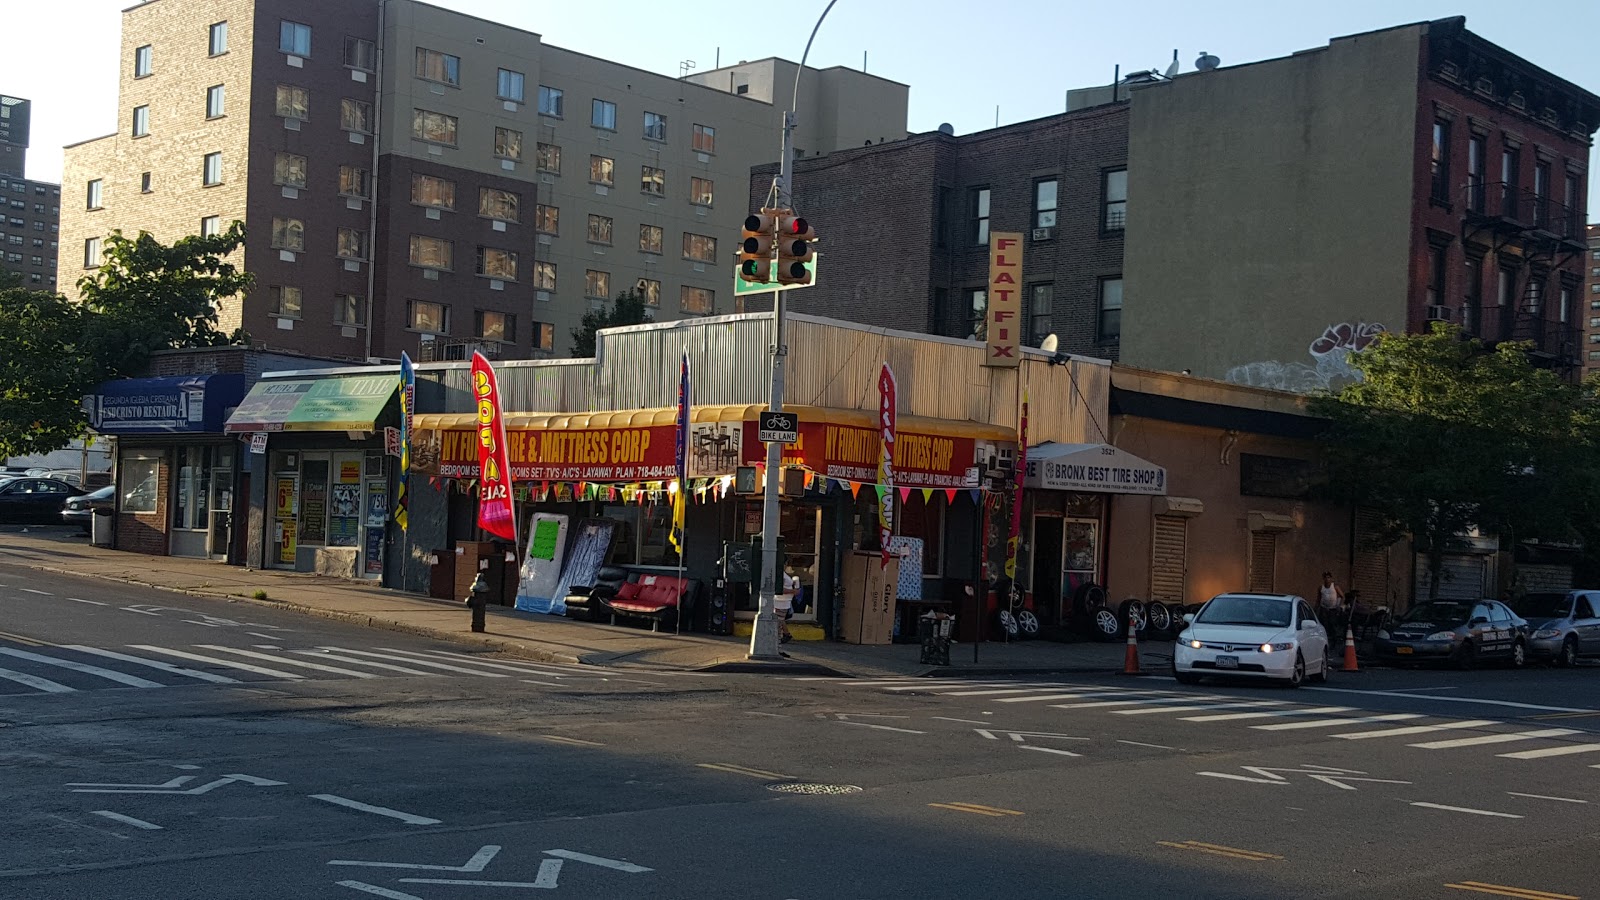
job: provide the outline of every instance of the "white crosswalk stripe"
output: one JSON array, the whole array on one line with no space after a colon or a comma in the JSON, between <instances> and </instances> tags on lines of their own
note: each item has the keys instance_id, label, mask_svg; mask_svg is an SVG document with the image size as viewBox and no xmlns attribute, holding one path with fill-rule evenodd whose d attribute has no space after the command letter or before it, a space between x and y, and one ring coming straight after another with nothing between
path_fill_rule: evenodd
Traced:
<instances>
[{"instance_id":1,"label":"white crosswalk stripe","mask_svg":"<svg viewBox=\"0 0 1600 900\"><path fill-rule=\"evenodd\" d=\"M1111 714L1127 716L1185 712L1206 711L1241 708L1254 708L1285 705L1286 701L1258 701L1223 703L1217 703L1213 700L1199 700L1183 705L1161 706L1129 710L1113 710Z\"/></svg>"},{"instance_id":2,"label":"white crosswalk stripe","mask_svg":"<svg viewBox=\"0 0 1600 900\"><path fill-rule=\"evenodd\" d=\"M1422 718L1422 714L1399 713L1357 717L1344 717L1248 726L1253 729L1269 731L1309 729L1379 722L1412 720Z\"/></svg>"},{"instance_id":3,"label":"white crosswalk stripe","mask_svg":"<svg viewBox=\"0 0 1600 900\"><path fill-rule=\"evenodd\" d=\"M1351 740L1406 736L1438 731L1461 730L1501 724L1492 720L1456 720L1458 721L1437 724L1402 727L1332 735L1331 738Z\"/></svg>"},{"instance_id":4,"label":"white crosswalk stripe","mask_svg":"<svg viewBox=\"0 0 1600 900\"><path fill-rule=\"evenodd\" d=\"M1353 707L1318 707L1298 709L1280 710L1183 717L1180 721L1201 722L1220 722L1237 721L1253 719L1349 712Z\"/></svg>"},{"instance_id":5,"label":"white crosswalk stripe","mask_svg":"<svg viewBox=\"0 0 1600 900\"><path fill-rule=\"evenodd\" d=\"M450 671L483 677L498 678L510 677L502 673L481 671L443 663L429 661L407 657L398 657L394 655L347 648L324 647L320 649L337 650L342 653L388 660L395 662L403 662L407 664Z\"/></svg>"},{"instance_id":6,"label":"white crosswalk stripe","mask_svg":"<svg viewBox=\"0 0 1600 900\"><path fill-rule=\"evenodd\" d=\"M132 687L145 688L157 688L162 687L161 683L101 667L0 646L0 653L34 662L66 669L106 679Z\"/></svg>"},{"instance_id":7,"label":"white crosswalk stripe","mask_svg":"<svg viewBox=\"0 0 1600 900\"><path fill-rule=\"evenodd\" d=\"M1583 732L1574 729L1554 728L1521 732L1494 734L1475 737L1444 740L1410 744L1414 748L1433 750L1448 749L1514 742L1544 738L1565 737Z\"/></svg>"},{"instance_id":8,"label":"white crosswalk stripe","mask_svg":"<svg viewBox=\"0 0 1600 900\"><path fill-rule=\"evenodd\" d=\"M321 659L353 665L358 665L416 676L436 677L441 675L441 673L406 667L340 655L329 651L317 650L296 650L291 652L301 655L313 656Z\"/></svg>"},{"instance_id":9,"label":"white crosswalk stripe","mask_svg":"<svg viewBox=\"0 0 1600 900\"><path fill-rule=\"evenodd\" d=\"M271 654L217 645L203 645L195 645L201 649L217 652L234 654L280 664L336 674L342 674L357 678L367 679L381 677L372 673L330 666L288 658L281 654Z\"/></svg>"},{"instance_id":10,"label":"white crosswalk stripe","mask_svg":"<svg viewBox=\"0 0 1600 900\"><path fill-rule=\"evenodd\" d=\"M161 661L80 645L67 645L66 649L105 657L148 667L173 674L219 684L235 684L240 682L236 679L198 670L181 667Z\"/></svg>"},{"instance_id":11,"label":"white crosswalk stripe","mask_svg":"<svg viewBox=\"0 0 1600 900\"><path fill-rule=\"evenodd\" d=\"M128 645L132 648L183 659L211 664L227 668L231 668L288 680L301 680L307 677L301 674L252 664L150 645Z\"/></svg>"},{"instance_id":12,"label":"white crosswalk stripe","mask_svg":"<svg viewBox=\"0 0 1600 900\"><path fill-rule=\"evenodd\" d=\"M1591 743L1587 744L1575 744L1535 750L1498 754L1501 758L1516 759L1535 759L1595 752L1600 752L1600 744Z\"/></svg>"},{"instance_id":13,"label":"white crosswalk stripe","mask_svg":"<svg viewBox=\"0 0 1600 900\"><path fill-rule=\"evenodd\" d=\"M411 651L394 648L379 648L386 651L412 658L454 661L486 668L524 674L533 674L549 677L606 677L604 672L585 671L578 667L561 666L554 664L543 664L506 659L486 660L468 654L439 651Z\"/></svg>"},{"instance_id":14,"label":"white crosswalk stripe","mask_svg":"<svg viewBox=\"0 0 1600 900\"><path fill-rule=\"evenodd\" d=\"M8 669L0 668L0 677L47 693L74 693L76 689L50 680L29 674Z\"/></svg>"}]
</instances>

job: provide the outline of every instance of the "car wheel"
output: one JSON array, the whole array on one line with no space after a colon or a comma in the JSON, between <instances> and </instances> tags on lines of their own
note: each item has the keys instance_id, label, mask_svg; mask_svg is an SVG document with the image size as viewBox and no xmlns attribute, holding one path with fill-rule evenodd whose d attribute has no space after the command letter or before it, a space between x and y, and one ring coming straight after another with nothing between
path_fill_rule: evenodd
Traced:
<instances>
[{"instance_id":1,"label":"car wheel","mask_svg":"<svg viewBox=\"0 0 1600 900\"><path fill-rule=\"evenodd\" d=\"M1102 607L1094 612L1092 623L1092 634L1096 640L1108 642L1114 641L1123 636L1123 630L1124 624L1115 612L1106 608Z\"/></svg>"},{"instance_id":2,"label":"car wheel","mask_svg":"<svg viewBox=\"0 0 1600 900\"><path fill-rule=\"evenodd\" d=\"M1294 689L1299 688L1304 682L1306 675L1306 666L1302 655L1297 651L1295 664L1290 675L1285 683L1287 687Z\"/></svg>"},{"instance_id":3,"label":"car wheel","mask_svg":"<svg viewBox=\"0 0 1600 900\"><path fill-rule=\"evenodd\" d=\"M1028 638L1037 637L1041 629L1040 621L1034 612L1027 609L1022 609L1015 616L1021 638Z\"/></svg>"},{"instance_id":4,"label":"car wheel","mask_svg":"<svg viewBox=\"0 0 1600 900\"><path fill-rule=\"evenodd\" d=\"M1317 675L1312 677L1315 682L1324 684L1329 681L1332 668L1332 664L1331 649L1325 646L1323 654L1322 665L1321 669Z\"/></svg>"},{"instance_id":5,"label":"car wheel","mask_svg":"<svg viewBox=\"0 0 1600 900\"><path fill-rule=\"evenodd\" d=\"M1513 669L1521 669L1525 667L1527 663L1527 651L1525 643L1521 640L1518 640L1513 643L1510 659L1510 664Z\"/></svg>"},{"instance_id":6,"label":"car wheel","mask_svg":"<svg viewBox=\"0 0 1600 900\"><path fill-rule=\"evenodd\" d=\"M1575 666L1578 660L1578 647L1576 637L1569 635L1564 641L1555 658L1555 665L1563 668Z\"/></svg>"},{"instance_id":7,"label":"car wheel","mask_svg":"<svg viewBox=\"0 0 1600 900\"><path fill-rule=\"evenodd\" d=\"M1132 619L1136 633L1142 633L1146 625L1144 604L1139 600L1130 598L1122 603L1118 609L1120 622L1124 629ZM1125 630L1121 634L1126 637Z\"/></svg>"},{"instance_id":8,"label":"car wheel","mask_svg":"<svg viewBox=\"0 0 1600 900\"><path fill-rule=\"evenodd\" d=\"M1458 668L1465 671L1475 668L1478 660L1478 651L1476 645L1470 641L1464 641L1455 656L1455 663Z\"/></svg>"},{"instance_id":9,"label":"car wheel","mask_svg":"<svg viewBox=\"0 0 1600 900\"><path fill-rule=\"evenodd\" d=\"M1172 675L1177 682L1182 685L1198 685L1201 681L1201 676L1192 673L1178 672L1175 661L1172 663Z\"/></svg>"},{"instance_id":10,"label":"car wheel","mask_svg":"<svg viewBox=\"0 0 1600 900\"><path fill-rule=\"evenodd\" d=\"M1018 627L1016 619L1009 610L1000 610L998 616L1000 625L1005 633L1010 636L1015 637L1018 632Z\"/></svg>"},{"instance_id":11,"label":"car wheel","mask_svg":"<svg viewBox=\"0 0 1600 900\"><path fill-rule=\"evenodd\" d=\"M1146 616L1149 628L1158 635L1165 636L1171 633L1174 617L1172 611L1166 604L1156 601L1151 601L1146 607Z\"/></svg>"}]
</instances>

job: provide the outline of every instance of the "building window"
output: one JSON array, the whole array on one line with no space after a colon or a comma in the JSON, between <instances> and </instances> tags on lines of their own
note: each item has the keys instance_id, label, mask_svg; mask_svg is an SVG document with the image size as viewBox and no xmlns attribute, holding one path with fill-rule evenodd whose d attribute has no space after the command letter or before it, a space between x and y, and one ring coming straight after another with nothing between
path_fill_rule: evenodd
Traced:
<instances>
[{"instance_id":1,"label":"building window","mask_svg":"<svg viewBox=\"0 0 1600 900\"><path fill-rule=\"evenodd\" d=\"M374 42L354 36L346 35L344 42L343 62L346 67L367 72L376 72L376 47Z\"/></svg>"},{"instance_id":2,"label":"building window","mask_svg":"<svg viewBox=\"0 0 1600 900\"><path fill-rule=\"evenodd\" d=\"M1544 276L1535 272L1530 277L1527 284L1525 311L1536 318L1542 317L1542 308L1544 281Z\"/></svg>"},{"instance_id":3,"label":"building window","mask_svg":"<svg viewBox=\"0 0 1600 900\"><path fill-rule=\"evenodd\" d=\"M455 210L456 182L430 175L413 174L411 185L411 203L427 207L448 210Z\"/></svg>"},{"instance_id":4,"label":"building window","mask_svg":"<svg viewBox=\"0 0 1600 900\"><path fill-rule=\"evenodd\" d=\"M1462 308L1461 325L1468 333L1476 333L1482 300L1482 259L1469 254L1465 258L1466 282Z\"/></svg>"},{"instance_id":5,"label":"building window","mask_svg":"<svg viewBox=\"0 0 1600 900\"><path fill-rule=\"evenodd\" d=\"M279 50L284 53L302 57L309 57L311 53L312 28L308 25L287 20L280 20L280 37Z\"/></svg>"},{"instance_id":6,"label":"building window","mask_svg":"<svg viewBox=\"0 0 1600 900\"><path fill-rule=\"evenodd\" d=\"M660 197L664 195L664 183L665 177L663 169L649 166L641 166L641 189L644 194Z\"/></svg>"},{"instance_id":7,"label":"building window","mask_svg":"<svg viewBox=\"0 0 1600 900\"><path fill-rule=\"evenodd\" d=\"M223 85L216 85L208 88L206 92L205 109L207 119L215 119L225 115L225 89Z\"/></svg>"},{"instance_id":8,"label":"building window","mask_svg":"<svg viewBox=\"0 0 1600 900\"><path fill-rule=\"evenodd\" d=\"M1431 180L1431 200L1447 205L1450 201L1450 142L1451 124L1448 120L1436 119L1433 124L1430 166Z\"/></svg>"},{"instance_id":9,"label":"building window","mask_svg":"<svg viewBox=\"0 0 1600 900\"><path fill-rule=\"evenodd\" d=\"M294 154L280 152L275 155L274 184L297 188L305 188L307 183L307 157ZM211 157L216 156L220 166L220 154L210 154L208 158L208 173Z\"/></svg>"},{"instance_id":10,"label":"building window","mask_svg":"<svg viewBox=\"0 0 1600 900\"><path fill-rule=\"evenodd\" d=\"M554 206L542 204L536 204L536 215L535 222L536 232L551 235L559 235L559 208Z\"/></svg>"},{"instance_id":11,"label":"building window","mask_svg":"<svg viewBox=\"0 0 1600 900\"><path fill-rule=\"evenodd\" d=\"M441 303L416 300L410 300L408 304L408 329L435 334L447 334L449 329L449 307Z\"/></svg>"},{"instance_id":12,"label":"building window","mask_svg":"<svg viewBox=\"0 0 1600 900\"><path fill-rule=\"evenodd\" d=\"M413 136L416 140L456 147L458 121L456 117L417 108L413 115Z\"/></svg>"},{"instance_id":13,"label":"building window","mask_svg":"<svg viewBox=\"0 0 1600 900\"><path fill-rule=\"evenodd\" d=\"M660 308L661 286L660 280L640 278L636 284L636 291L647 306L654 308Z\"/></svg>"},{"instance_id":14,"label":"building window","mask_svg":"<svg viewBox=\"0 0 1600 900\"><path fill-rule=\"evenodd\" d=\"M475 315L475 335L482 340L510 343L515 341L515 317L506 313L486 310L476 310Z\"/></svg>"},{"instance_id":15,"label":"building window","mask_svg":"<svg viewBox=\"0 0 1600 900\"><path fill-rule=\"evenodd\" d=\"M1125 229L1127 208L1127 169L1118 169L1104 173L1102 231L1119 231Z\"/></svg>"},{"instance_id":16,"label":"building window","mask_svg":"<svg viewBox=\"0 0 1600 900\"><path fill-rule=\"evenodd\" d=\"M420 235L410 235L409 264L425 268L444 270L452 270L453 243L439 238Z\"/></svg>"},{"instance_id":17,"label":"building window","mask_svg":"<svg viewBox=\"0 0 1600 900\"><path fill-rule=\"evenodd\" d=\"M1430 248L1428 282L1426 293L1426 303L1431 307L1443 307L1447 295L1447 281L1446 277L1449 255L1448 245L1435 245Z\"/></svg>"},{"instance_id":18,"label":"building window","mask_svg":"<svg viewBox=\"0 0 1600 900\"><path fill-rule=\"evenodd\" d=\"M368 259L367 236L365 232L355 229L341 226L338 230L337 254L340 258L363 260Z\"/></svg>"},{"instance_id":19,"label":"building window","mask_svg":"<svg viewBox=\"0 0 1600 900\"><path fill-rule=\"evenodd\" d=\"M500 99L521 103L524 99L524 87L525 79L523 73L501 68L497 70L497 95Z\"/></svg>"},{"instance_id":20,"label":"building window","mask_svg":"<svg viewBox=\"0 0 1600 900\"><path fill-rule=\"evenodd\" d=\"M1548 229L1550 224L1549 208L1550 186L1552 170L1549 162L1541 160L1534 165L1533 209L1534 223L1541 228Z\"/></svg>"},{"instance_id":21,"label":"building window","mask_svg":"<svg viewBox=\"0 0 1600 900\"><path fill-rule=\"evenodd\" d=\"M1515 272L1511 269L1502 267L1497 270L1497 288L1496 295L1498 307L1505 308L1513 307L1515 303Z\"/></svg>"},{"instance_id":22,"label":"building window","mask_svg":"<svg viewBox=\"0 0 1600 900\"><path fill-rule=\"evenodd\" d=\"M1468 208L1474 212L1482 213L1485 208L1486 164L1487 153L1486 138L1481 135L1472 135L1468 141L1467 180L1468 195L1467 200Z\"/></svg>"},{"instance_id":23,"label":"building window","mask_svg":"<svg viewBox=\"0 0 1600 900\"><path fill-rule=\"evenodd\" d=\"M1056 226L1058 203L1058 181L1055 179L1039 180L1034 183L1034 228L1052 228Z\"/></svg>"},{"instance_id":24,"label":"building window","mask_svg":"<svg viewBox=\"0 0 1600 900\"><path fill-rule=\"evenodd\" d=\"M707 153L715 153L715 128L695 123L693 127L692 140L692 149L698 152Z\"/></svg>"},{"instance_id":25,"label":"building window","mask_svg":"<svg viewBox=\"0 0 1600 900\"><path fill-rule=\"evenodd\" d=\"M142 105L134 108L132 115L132 137L141 137L149 134L149 105Z\"/></svg>"},{"instance_id":26,"label":"building window","mask_svg":"<svg viewBox=\"0 0 1600 900\"><path fill-rule=\"evenodd\" d=\"M94 179L87 182L86 210L97 210L103 208L102 185L103 183L101 179Z\"/></svg>"},{"instance_id":27,"label":"building window","mask_svg":"<svg viewBox=\"0 0 1600 900\"><path fill-rule=\"evenodd\" d=\"M518 223L519 195L509 191L484 187L479 189L479 215L495 220L512 223Z\"/></svg>"},{"instance_id":28,"label":"building window","mask_svg":"<svg viewBox=\"0 0 1600 900\"><path fill-rule=\"evenodd\" d=\"M352 98L341 98L341 128L348 131L366 134L372 133L372 107L370 103Z\"/></svg>"},{"instance_id":29,"label":"building window","mask_svg":"<svg viewBox=\"0 0 1600 900\"><path fill-rule=\"evenodd\" d=\"M559 175L561 167L561 149L558 145L539 143L536 146L536 166L538 171Z\"/></svg>"},{"instance_id":30,"label":"building window","mask_svg":"<svg viewBox=\"0 0 1600 900\"><path fill-rule=\"evenodd\" d=\"M354 295L344 294L335 294L334 299L334 323L346 326L365 326L365 304L363 298Z\"/></svg>"},{"instance_id":31,"label":"building window","mask_svg":"<svg viewBox=\"0 0 1600 900\"><path fill-rule=\"evenodd\" d=\"M716 262L716 239L712 237L685 232L683 236L683 257L700 262Z\"/></svg>"},{"instance_id":32,"label":"building window","mask_svg":"<svg viewBox=\"0 0 1600 900\"><path fill-rule=\"evenodd\" d=\"M694 205L709 206L713 205L714 185L713 180L699 177L691 177L690 203Z\"/></svg>"},{"instance_id":33,"label":"building window","mask_svg":"<svg viewBox=\"0 0 1600 900\"><path fill-rule=\"evenodd\" d=\"M544 85L539 85L539 105L538 110L540 114L560 118L564 117L564 94L562 90Z\"/></svg>"},{"instance_id":34,"label":"building window","mask_svg":"<svg viewBox=\"0 0 1600 900\"><path fill-rule=\"evenodd\" d=\"M102 241L100 237L92 237L85 240L84 245L84 259L83 266L87 269L98 268L102 261Z\"/></svg>"},{"instance_id":35,"label":"building window","mask_svg":"<svg viewBox=\"0 0 1600 900\"><path fill-rule=\"evenodd\" d=\"M476 267L476 274L509 281L515 281L517 277L517 253L508 250L479 246L477 250Z\"/></svg>"},{"instance_id":36,"label":"building window","mask_svg":"<svg viewBox=\"0 0 1600 900\"><path fill-rule=\"evenodd\" d=\"M973 289L968 292L969 301L965 310L968 320L968 328L969 338L973 340L986 340L987 324L987 290L981 289Z\"/></svg>"},{"instance_id":37,"label":"building window","mask_svg":"<svg viewBox=\"0 0 1600 900\"><path fill-rule=\"evenodd\" d=\"M613 244L613 218L593 214L589 214L587 224L587 240L591 243L609 245Z\"/></svg>"},{"instance_id":38,"label":"building window","mask_svg":"<svg viewBox=\"0 0 1600 900\"><path fill-rule=\"evenodd\" d=\"M208 55L213 57L221 55L227 52L228 48L227 38L228 34L228 25L226 21L210 24L208 34Z\"/></svg>"},{"instance_id":39,"label":"building window","mask_svg":"<svg viewBox=\"0 0 1600 900\"><path fill-rule=\"evenodd\" d=\"M680 289L680 311L687 314L704 315L711 315L715 310L714 291L709 289L684 285Z\"/></svg>"},{"instance_id":40,"label":"building window","mask_svg":"<svg viewBox=\"0 0 1600 900\"><path fill-rule=\"evenodd\" d=\"M1558 322L1564 325L1570 322L1572 310L1572 287L1564 283L1561 287L1558 297Z\"/></svg>"},{"instance_id":41,"label":"building window","mask_svg":"<svg viewBox=\"0 0 1600 900\"><path fill-rule=\"evenodd\" d=\"M990 188L974 188L971 193L971 210L973 241L975 245L987 246L989 242L990 209L991 193Z\"/></svg>"},{"instance_id":42,"label":"building window","mask_svg":"<svg viewBox=\"0 0 1600 900\"><path fill-rule=\"evenodd\" d=\"M522 132L502 127L496 127L494 134L494 155L499 158L517 161L522 160Z\"/></svg>"},{"instance_id":43,"label":"building window","mask_svg":"<svg viewBox=\"0 0 1600 900\"><path fill-rule=\"evenodd\" d=\"M547 291L554 291L556 287L556 264L551 262L539 261L534 263L534 286L536 290Z\"/></svg>"},{"instance_id":44,"label":"building window","mask_svg":"<svg viewBox=\"0 0 1600 900\"><path fill-rule=\"evenodd\" d=\"M555 329L554 324L534 322L533 329L534 350L553 351L555 343Z\"/></svg>"},{"instance_id":45,"label":"building window","mask_svg":"<svg viewBox=\"0 0 1600 900\"><path fill-rule=\"evenodd\" d=\"M309 92L305 88L297 86L280 84L276 86L275 114L286 119L308 120Z\"/></svg>"},{"instance_id":46,"label":"building window","mask_svg":"<svg viewBox=\"0 0 1600 900\"><path fill-rule=\"evenodd\" d=\"M460 59L456 56L417 46L415 53L415 75L421 79L457 86L460 82Z\"/></svg>"},{"instance_id":47,"label":"building window","mask_svg":"<svg viewBox=\"0 0 1600 900\"><path fill-rule=\"evenodd\" d=\"M269 288L270 304L269 315L278 318L298 319L302 317L302 292L298 287L273 285Z\"/></svg>"},{"instance_id":48,"label":"building window","mask_svg":"<svg viewBox=\"0 0 1600 900\"><path fill-rule=\"evenodd\" d=\"M586 270L585 285L585 295L590 298L609 299L609 273L595 270Z\"/></svg>"},{"instance_id":49,"label":"building window","mask_svg":"<svg viewBox=\"0 0 1600 900\"><path fill-rule=\"evenodd\" d=\"M223 183L222 155L219 151L206 154L203 158L203 186L209 186L217 185ZM303 180L303 158L295 157L301 160L302 168L301 172Z\"/></svg>"},{"instance_id":50,"label":"building window","mask_svg":"<svg viewBox=\"0 0 1600 900\"><path fill-rule=\"evenodd\" d=\"M135 49L134 70L134 78L141 78L149 76L152 72L153 49L151 45L143 45Z\"/></svg>"},{"instance_id":51,"label":"building window","mask_svg":"<svg viewBox=\"0 0 1600 900\"><path fill-rule=\"evenodd\" d=\"M208 216L202 218L200 226L200 235L203 237L214 237L221 233L220 216Z\"/></svg>"},{"instance_id":52,"label":"building window","mask_svg":"<svg viewBox=\"0 0 1600 900\"><path fill-rule=\"evenodd\" d=\"M272 231L271 246L276 249L298 252L303 251L304 245L303 222L298 219L286 217L274 216L272 220Z\"/></svg>"},{"instance_id":53,"label":"building window","mask_svg":"<svg viewBox=\"0 0 1600 900\"><path fill-rule=\"evenodd\" d=\"M663 253L663 230L661 226L647 225L641 225L639 233L639 248L642 252L658 254Z\"/></svg>"},{"instance_id":54,"label":"building window","mask_svg":"<svg viewBox=\"0 0 1600 900\"><path fill-rule=\"evenodd\" d=\"M1029 286L1029 338L1028 342L1036 346L1053 331L1052 317L1053 313L1053 283L1040 283Z\"/></svg>"},{"instance_id":55,"label":"building window","mask_svg":"<svg viewBox=\"0 0 1600 900\"><path fill-rule=\"evenodd\" d=\"M1502 151L1501 190L1501 214L1508 218L1517 218L1518 185L1520 174L1520 150L1508 147Z\"/></svg>"},{"instance_id":56,"label":"building window","mask_svg":"<svg viewBox=\"0 0 1600 900\"><path fill-rule=\"evenodd\" d=\"M610 187L614 184L614 160L606 157L591 155L590 160L590 173L589 182Z\"/></svg>"},{"instance_id":57,"label":"building window","mask_svg":"<svg viewBox=\"0 0 1600 900\"><path fill-rule=\"evenodd\" d=\"M616 130L616 107L614 103L598 99L592 100L591 126L611 130Z\"/></svg>"},{"instance_id":58,"label":"building window","mask_svg":"<svg viewBox=\"0 0 1600 900\"><path fill-rule=\"evenodd\" d=\"M666 118L656 113L647 111L643 115L643 138L651 140L666 141Z\"/></svg>"},{"instance_id":59,"label":"building window","mask_svg":"<svg viewBox=\"0 0 1600 900\"><path fill-rule=\"evenodd\" d=\"M1121 276L1101 280L1099 286L1099 314L1098 337L1101 342L1116 342L1120 340L1120 319L1123 306L1123 282Z\"/></svg>"}]
</instances>

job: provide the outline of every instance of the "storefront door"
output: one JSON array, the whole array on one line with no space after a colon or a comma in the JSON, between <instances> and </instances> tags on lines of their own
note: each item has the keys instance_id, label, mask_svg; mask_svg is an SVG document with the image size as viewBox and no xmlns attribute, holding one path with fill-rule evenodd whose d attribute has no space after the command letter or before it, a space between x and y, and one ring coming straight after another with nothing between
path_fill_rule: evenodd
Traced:
<instances>
[{"instance_id":1,"label":"storefront door","mask_svg":"<svg viewBox=\"0 0 1600 900\"><path fill-rule=\"evenodd\" d=\"M278 468L273 475L269 499L273 512L269 533L272 539L266 563L267 567L294 569L296 557L300 488L299 470ZM288 454L289 459L295 454Z\"/></svg>"},{"instance_id":2,"label":"storefront door","mask_svg":"<svg viewBox=\"0 0 1600 900\"><path fill-rule=\"evenodd\" d=\"M1063 556L1064 520L1058 516L1035 516L1033 520L1033 537L1031 547L1032 585L1035 607L1049 624L1066 625L1070 612L1070 596L1063 596Z\"/></svg>"},{"instance_id":3,"label":"storefront door","mask_svg":"<svg viewBox=\"0 0 1600 900\"><path fill-rule=\"evenodd\" d=\"M232 538L233 492L233 470L229 468L219 468L212 471L212 494L210 504L210 525L209 558L216 560L227 560Z\"/></svg>"},{"instance_id":4,"label":"storefront door","mask_svg":"<svg viewBox=\"0 0 1600 900\"><path fill-rule=\"evenodd\" d=\"M1100 523L1098 519L1078 518L1067 518L1065 522L1062 546L1062 564L1063 594L1070 597L1083 585L1089 583L1101 583L1099 572L1100 548Z\"/></svg>"},{"instance_id":5,"label":"storefront door","mask_svg":"<svg viewBox=\"0 0 1600 900\"><path fill-rule=\"evenodd\" d=\"M210 524L211 479L212 471L211 448L203 445L189 445L177 448L175 458L175 483L172 509L169 551L173 556L200 558L208 558L208 545L207 535Z\"/></svg>"}]
</instances>

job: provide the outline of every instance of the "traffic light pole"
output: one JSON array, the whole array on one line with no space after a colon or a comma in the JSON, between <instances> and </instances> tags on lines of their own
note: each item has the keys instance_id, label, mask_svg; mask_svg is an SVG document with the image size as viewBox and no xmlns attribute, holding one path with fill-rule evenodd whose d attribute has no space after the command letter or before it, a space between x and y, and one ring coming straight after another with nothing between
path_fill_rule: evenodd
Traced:
<instances>
[{"instance_id":1,"label":"traffic light pole","mask_svg":"<svg viewBox=\"0 0 1600 900\"><path fill-rule=\"evenodd\" d=\"M780 502L779 491L783 445L773 442L767 444L762 527L762 559L758 609L752 632L748 658L754 660L777 660L781 658L779 647L779 624L776 617L775 599L782 575L778 572L778 536L780 529ZM777 183L777 208L792 209L793 141L799 85L811 44L822 22L837 0L830 0L813 29L797 69L794 93L789 110L783 112L779 177ZM773 304L772 370L769 410L781 411L783 407L784 385L784 367L787 350L785 342L784 291L775 289Z\"/></svg>"}]
</instances>

